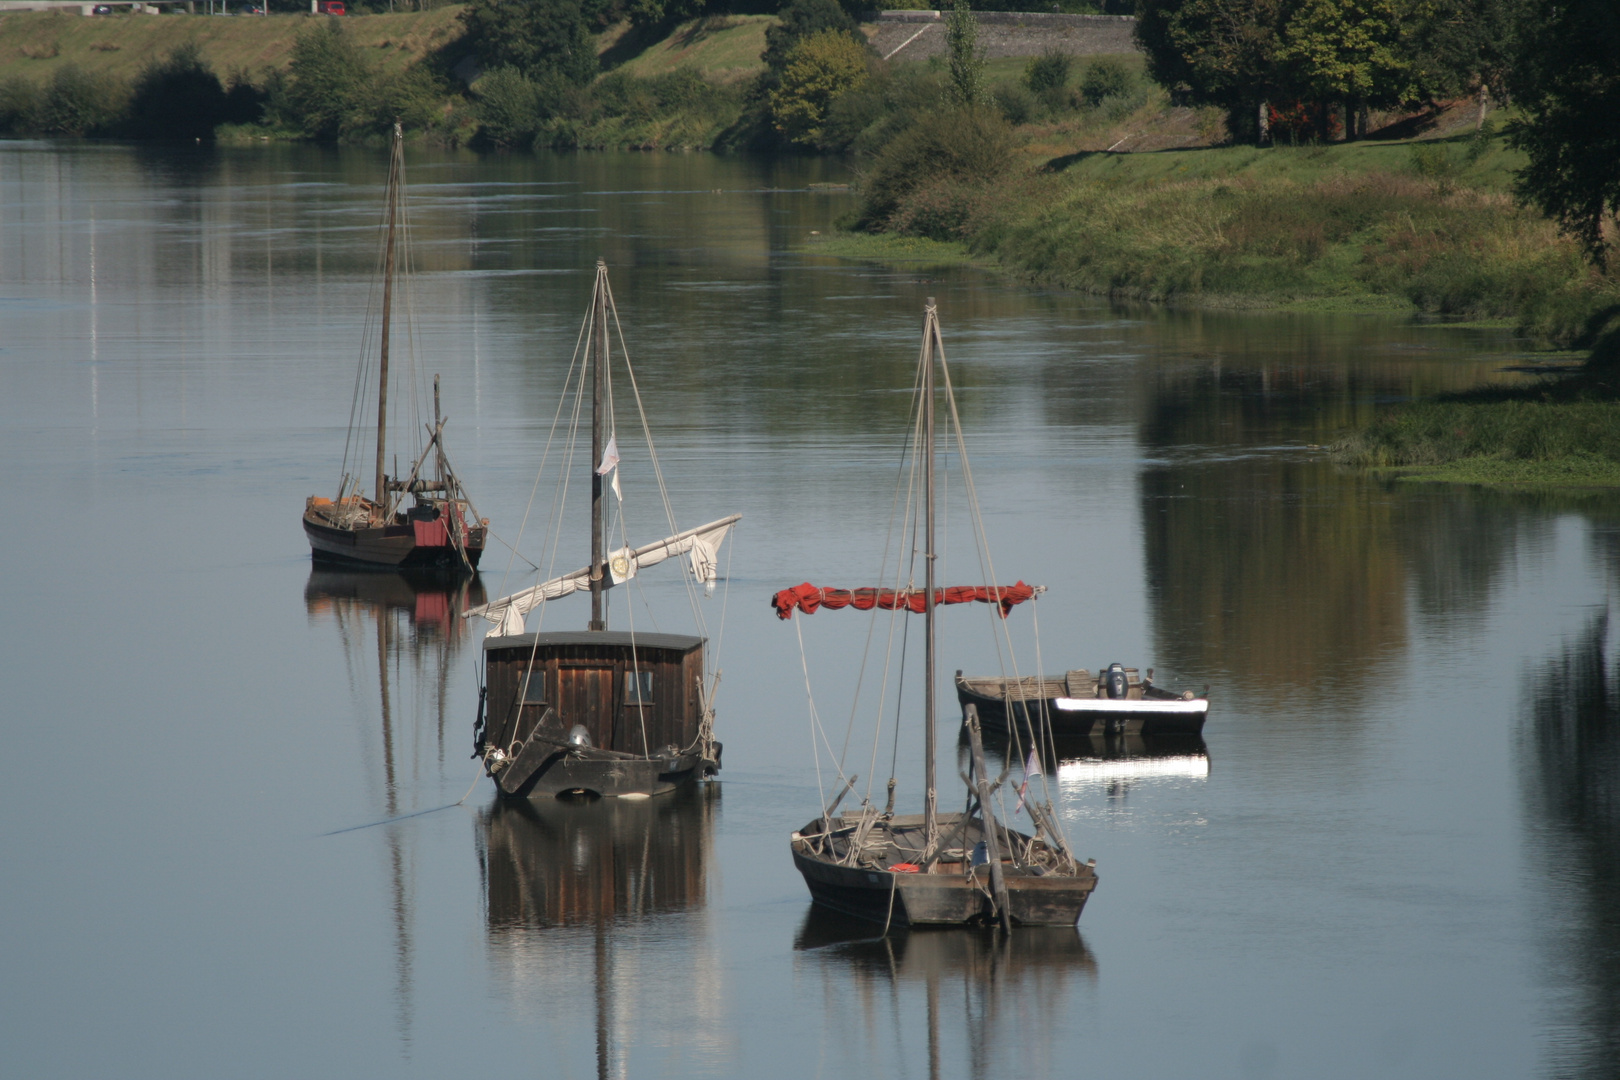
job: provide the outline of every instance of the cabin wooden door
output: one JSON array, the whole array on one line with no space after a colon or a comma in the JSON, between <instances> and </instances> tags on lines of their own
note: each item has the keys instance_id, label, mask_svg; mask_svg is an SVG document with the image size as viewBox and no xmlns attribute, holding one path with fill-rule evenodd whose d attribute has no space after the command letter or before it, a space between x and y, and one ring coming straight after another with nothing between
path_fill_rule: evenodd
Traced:
<instances>
[{"instance_id":1,"label":"cabin wooden door","mask_svg":"<svg viewBox=\"0 0 1620 1080\"><path fill-rule=\"evenodd\" d=\"M566 730L576 724L585 726L595 747L614 749L613 667L565 664L558 669L557 708Z\"/></svg>"}]
</instances>

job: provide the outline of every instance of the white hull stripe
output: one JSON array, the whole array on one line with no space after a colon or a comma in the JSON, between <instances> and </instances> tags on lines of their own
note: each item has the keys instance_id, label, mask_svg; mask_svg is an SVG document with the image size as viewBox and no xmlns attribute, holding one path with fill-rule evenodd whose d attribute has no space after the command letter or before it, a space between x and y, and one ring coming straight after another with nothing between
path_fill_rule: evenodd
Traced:
<instances>
[{"instance_id":1,"label":"white hull stripe","mask_svg":"<svg viewBox=\"0 0 1620 1080\"><path fill-rule=\"evenodd\" d=\"M1189 701L1095 699L1059 697L1051 700L1054 707L1060 711L1071 712L1139 713L1148 715L1159 714L1198 714L1207 712L1209 705L1208 699L1196 699Z\"/></svg>"}]
</instances>

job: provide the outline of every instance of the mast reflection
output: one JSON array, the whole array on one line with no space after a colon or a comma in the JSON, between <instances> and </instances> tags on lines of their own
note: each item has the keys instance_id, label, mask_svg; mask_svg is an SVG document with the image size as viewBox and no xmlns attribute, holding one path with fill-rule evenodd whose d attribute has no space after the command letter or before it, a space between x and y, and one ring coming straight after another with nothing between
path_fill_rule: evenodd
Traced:
<instances>
[{"instance_id":1,"label":"mast reflection","mask_svg":"<svg viewBox=\"0 0 1620 1080\"><path fill-rule=\"evenodd\" d=\"M868 1041L890 1046L906 1057L917 1053L909 1027L902 1019L920 992L926 1015L926 1049L929 1080L942 1076L942 1060L967 1061L970 1078L1018 1074L1020 1056L1041 1050L1026 1035L1057 1030L1074 1014L1069 998L1076 989L1095 987L1098 965L1077 929L1058 927L1021 927L1008 934L993 928L900 930L881 936L874 925L812 905L794 938L795 968L820 974L828 1003L848 1001L864 1019ZM878 1030L886 1012L894 1030Z\"/></svg>"},{"instance_id":2,"label":"mast reflection","mask_svg":"<svg viewBox=\"0 0 1620 1080\"><path fill-rule=\"evenodd\" d=\"M417 807L401 807L400 792L404 779L422 780L424 771L442 772L446 764L448 676L468 633L459 612L486 599L478 578L453 581L440 576L337 570L316 566L311 572L303 593L310 623L331 622L339 632L357 719L365 721L371 713L370 700L377 701L375 744L365 728L359 733L380 816L390 818ZM412 999L414 882L411 875L411 831L391 824L383 829L395 947L397 1024L402 1040L410 1042ZM432 755L420 752L424 705L429 711L434 734ZM409 721L401 731L401 705ZM381 776L375 771L380 749Z\"/></svg>"},{"instance_id":3,"label":"mast reflection","mask_svg":"<svg viewBox=\"0 0 1620 1080\"><path fill-rule=\"evenodd\" d=\"M527 1000L555 993L558 998L535 1002L532 1014L563 1022L584 1005L576 989L588 981L598 1077L627 1076L635 1024L651 1011L675 1010L671 1020L693 1040L696 1053L717 1053L723 1015L718 970L711 966L712 950L703 947L710 850L720 785L707 783L649 800L498 800L479 815L479 853L486 903L486 936L493 967L504 974L514 998ZM647 977L664 961L673 965L670 981ZM679 984L678 995L659 990Z\"/></svg>"}]
</instances>

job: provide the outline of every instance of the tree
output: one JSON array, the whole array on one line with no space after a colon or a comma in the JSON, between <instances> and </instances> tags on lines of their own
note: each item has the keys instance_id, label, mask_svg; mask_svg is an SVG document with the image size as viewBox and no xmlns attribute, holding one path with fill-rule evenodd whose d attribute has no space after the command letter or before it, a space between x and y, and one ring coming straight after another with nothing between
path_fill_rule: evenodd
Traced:
<instances>
[{"instance_id":1,"label":"tree","mask_svg":"<svg viewBox=\"0 0 1620 1080\"><path fill-rule=\"evenodd\" d=\"M575 0L471 0L460 16L466 31L465 38L484 68L513 67L532 79L554 71L579 86L591 81L601 69L581 5Z\"/></svg>"},{"instance_id":2,"label":"tree","mask_svg":"<svg viewBox=\"0 0 1620 1080\"><path fill-rule=\"evenodd\" d=\"M1415 6L1415 15L1405 33L1404 50L1421 94L1454 97L1482 88L1501 97L1518 51L1518 32L1526 0L1423 0Z\"/></svg>"},{"instance_id":3,"label":"tree","mask_svg":"<svg viewBox=\"0 0 1620 1080\"><path fill-rule=\"evenodd\" d=\"M800 41L828 30L838 32L865 48L865 39L854 19L834 0L794 0L778 13L780 22L766 30L766 48L761 57L771 72L781 72L789 63L789 54Z\"/></svg>"},{"instance_id":4,"label":"tree","mask_svg":"<svg viewBox=\"0 0 1620 1080\"><path fill-rule=\"evenodd\" d=\"M1620 227L1620 69L1620 8L1611 0L1533 0L1524 29L1524 44L1514 81L1516 100L1525 115L1510 131L1511 142L1530 157L1515 181L1519 195L1557 221L1561 230L1579 240L1592 262L1604 268Z\"/></svg>"},{"instance_id":5,"label":"tree","mask_svg":"<svg viewBox=\"0 0 1620 1080\"><path fill-rule=\"evenodd\" d=\"M822 138L824 122L834 101L844 94L859 87L868 77L868 52L840 30L828 29L802 39L789 53L777 87L770 92L768 99L775 128L792 141L804 145L817 145Z\"/></svg>"},{"instance_id":6,"label":"tree","mask_svg":"<svg viewBox=\"0 0 1620 1080\"><path fill-rule=\"evenodd\" d=\"M984 84L984 55L977 45L978 20L969 7L968 0L956 0L946 20L946 40L953 96L960 105L971 106L988 102L989 96Z\"/></svg>"},{"instance_id":7,"label":"tree","mask_svg":"<svg viewBox=\"0 0 1620 1080\"><path fill-rule=\"evenodd\" d=\"M1252 123L1265 103L1277 95L1284 77L1276 57L1289 8L1284 0L1138 0L1136 38L1146 55L1150 77L1192 105L1216 105L1228 110L1231 130L1259 131Z\"/></svg>"},{"instance_id":8,"label":"tree","mask_svg":"<svg viewBox=\"0 0 1620 1080\"><path fill-rule=\"evenodd\" d=\"M154 139L212 140L216 125L224 120L226 111L226 93L218 77L202 58L199 45L194 41L179 45L162 60L149 63L135 80L130 106L129 127L134 137Z\"/></svg>"},{"instance_id":9,"label":"tree","mask_svg":"<svg viewBox=\"0 0 1620 1080\"><path fill-rule=\"evenodd\" d=\"M1303 0L1286 23L1276 58L1284 70L1283 81L1302 98L1314 101L1350 101L1392 104L1412 97L1415 90L1408 62L1399 50L1404 20L1402 8L1411 9L1395 0Z\"/></svg>"},{"instance_id":10,"label":"tree","mask_svg":"<svg viewBox=\"0 0 1620 1080\"><path fill-rule=\"evenodd\" d=\"M347 128L359 104L362 92L373 76L371 68L338 19L329 19L322 25L300 34L293 45L284 96L286 115L283 120L298 128L308 137L320 141L335 141Z\"/></svg>"},{"instance_id":11,"label":"tree","mask_svg":"<svg viewBox=\"0 0 1620 1080\"><path fill-rule=\"evenodd\" d=\"M127 90L121 82L101 73L88 72L71 63L57 69L45 89L34 121L42 133L78 136L106 134L118 124L127 106Z\"/></svg>"}]
</instances>

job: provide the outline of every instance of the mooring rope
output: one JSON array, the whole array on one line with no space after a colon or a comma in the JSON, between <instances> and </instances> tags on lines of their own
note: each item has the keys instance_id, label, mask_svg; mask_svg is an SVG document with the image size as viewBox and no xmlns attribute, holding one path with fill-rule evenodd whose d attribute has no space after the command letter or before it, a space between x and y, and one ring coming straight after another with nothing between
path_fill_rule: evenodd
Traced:
<instances>
[{"instance_id":1,"label":"mooring rope","mask_svg":"<svg viewBox=\"0 0 1620 1080\"><path fill-rule=\"evenodd\" d=\"M462 797L455 802L441 806L412 812L369 823L337 829L319 835L323 837L328 837L388 824L460 806L469 798L479 781L483 779L481 766L479 773Z\"/></svg>"}]
</instances>

